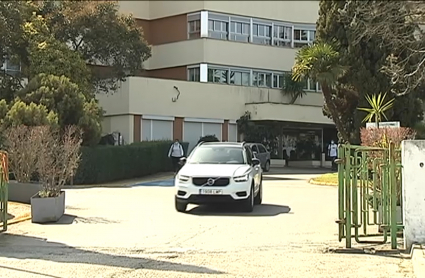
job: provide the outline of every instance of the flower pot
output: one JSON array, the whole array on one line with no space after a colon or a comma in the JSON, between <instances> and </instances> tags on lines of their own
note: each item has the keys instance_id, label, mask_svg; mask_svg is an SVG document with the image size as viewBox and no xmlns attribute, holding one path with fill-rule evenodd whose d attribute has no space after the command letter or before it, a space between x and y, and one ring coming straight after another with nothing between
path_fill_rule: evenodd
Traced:
<instances>
[{"instance_id":1,"label":"flower pot","mask_svg":"<svg viewBox=\"0 0 425 278\"><path fill-rule=\"evenodd\" d=\"M57 197L41 198L38 193L31 197L31 217L32 223L45 223L56 222L64 215L65 209L65 191L61 191L60 195Z\"/></svg>"},{"instance_id":2,"label":"flower pot","mask_svg":"<svg viewBox=\"0 0 425 278\"><path fill-rule=\"evenodd\" d=\"M15 181L10 181L8 185L8 200L13 202L17 202L26 204L30 204L31 202L31 197L38 193L38 192L42 190L42 185L39 183L33 182L35 183L29 182L31 183L22 183Z\"/></svg>"}]
</instances>

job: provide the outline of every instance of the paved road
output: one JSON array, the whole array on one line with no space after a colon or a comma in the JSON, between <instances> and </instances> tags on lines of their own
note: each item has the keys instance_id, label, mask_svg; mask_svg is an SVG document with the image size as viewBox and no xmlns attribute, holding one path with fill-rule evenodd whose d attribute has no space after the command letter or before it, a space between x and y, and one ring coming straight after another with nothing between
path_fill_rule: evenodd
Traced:
<instances>
[{"instance_id":1,"label":"paved road","mask_svg":"<svg viewBox=\"0 0 425 278\"><path fill-rule=\"evenodd\" d=\"M233 208L216 208L190 207L190 213L184 214L175 212L173 202L173 187L159 187L106 188L67 190L67 213L58 224L38 225L26 222L10 226L8 234L0 234L0 277L19 278L59 277L63 278L90 277L118 278L141 277L226 277L248 278L277 277L411 277L412 270L410 261L386 256L363 254L346 254L327 252L329 248L342 246L337 240L336 212L337 190L333 187L310 185L305 181L315 175L307 175L300 171L294 174L271 174L264 179L264 205L257 207L252 214L239 213Z\"/></svg>"}]
</instances>

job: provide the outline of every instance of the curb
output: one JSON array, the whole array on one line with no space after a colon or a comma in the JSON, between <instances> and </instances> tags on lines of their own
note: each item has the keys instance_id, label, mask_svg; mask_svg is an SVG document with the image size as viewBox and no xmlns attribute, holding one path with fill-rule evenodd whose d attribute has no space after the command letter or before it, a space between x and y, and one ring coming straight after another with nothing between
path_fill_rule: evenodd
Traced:
<instances>
[{"instance_id":1,"label":"curb","mask_svg":"<svg viewBox=\"0 0 425 278\"><path fill-rule=\"evenodd\" d=\"M338 184L337 183L333 183L319 182L314 180L314 178L313 178L309 180L309 183L315 185L330 186L338 186Z\"/></svg>"},{"instance_id":2,"label":"curb","mask_svg":"<svg viewBox=\"0 0 425 278\"><path fill-rule=\"evenodd\" d=\"M31 219L31 214L29 213L25 214L22 215L22 216L15 218L9 221L7 221L7 224L8 226L11 225L23 222ZM3 227L2 223L0 226L1 227Z\"/></svg>"},{"instance_id":3,"label":"curb","mask_svg":"<svg viewBox=\"0 0 425 278\"><path fill-rule=\"evenodd\" d=\"M101 188L127 188L132 186L135 184L147 182L154 182L160 180L166 179L173 178L173 175L167 174L162 175L164 176L158 176L151 179L148 178L146 179L141 178L138 182L128 183L119 183L121 182L113 183L98 184L84 185L66 185L62 188L67 189L80 189Z\"/></svg>"},{"instance_id":4,"label":"curb","mask_svg":"<svg viewBox=\"0 0 425 278\"><path fill-rule=\"evenodd\" d=\"M411 258L413 267L414 275L418 278L423 278L425 274L425 246L418 244L417 244L412 245L412 246L410 254L411 254Z\"/></svg>"}]
</instances>

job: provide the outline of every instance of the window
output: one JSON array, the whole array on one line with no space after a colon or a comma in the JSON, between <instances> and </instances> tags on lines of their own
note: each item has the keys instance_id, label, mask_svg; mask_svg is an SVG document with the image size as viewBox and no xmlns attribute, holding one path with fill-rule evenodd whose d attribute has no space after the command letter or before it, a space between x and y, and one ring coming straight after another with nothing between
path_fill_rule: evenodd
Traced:
<instances>
[{"instance_id":1,"label":"window","mask_svg":"<svg viewBox=\"0 0 425 278\"><path fill-rule=\"evenodd\" d=\"M271 73L258 72L254 72L253 75L253 86L262 87L271 87L271 83L272 75Z\"/></svg>"},{"instance_id":2,"label":"window","mask_svg":"<svg viewBox=\"0 0 425 278\"><path fill-rule=\"evenodd\" d=\"M272 30L271 26L267 25L259 24L253 24L253 42L259 44L271 45L271 28Z\"/></svg>"},{"instance_id":3,"label":"window","mask_svg":"<svg viewBox=\"0 0 425 278\"><path fill-rule=\"evenodd\" d=\"M225 84L228 83L228 72L230 72L226 69L210 69L212 68L208 69L208 82Z\"/></svg>"},{"instance_id":4,"label":"window","mask_svg":"<svg viewBox=\"0 0 425 278\"><path fill-rule=\"evenodd\" d=\"M282 74L273 74L273 88L283 88L284 80L284 75Z\"/></svg>"},{"instance_id":5,"label":"window","mask_svg":"<svg viewBox=\"0 0 425 278\"><path fill-rule=\"evenodd\" d=\"M11 75L17 75L19 72L20 74L21 68L20 63L14 63L10 61L10 60L6 58L4 63L2 67L0 68L3 70L8 74Z\"/></svg>"},{"instance_id":6,"label":"window","mask_svg":"<svg viewBox=\"0 0 425 278\"><path fill-rule=\"evenodd\" d=\"M299 29L295 29L294 32L294 47L302 47L313 42L315 38L315 35L316 31L312 30Z\"/></svg>"},{"instance_id":7,"label":"window","mask_svg":"<svg viewBox=\"0 0 425 278\"><path fill-rule=\"evenodd\" d=\"M188 27L189 39L191 39L200 38L200 33L201 25L200 20L193 20L188 22Z\"/></svg>"},{"instance_id":8,"label":"window","mask_svg":"<svg viewBox=\"0 0 425 278\"><path fill-rule=\"evenodd\" d=\"M260 153L266 153L267 151L265 147L263 146L265 145L259 144L258 146Z\"/></svg>"},{"instance_id":9,"label":"window","mask_svg":"<svg viewBox=\"0 0 425 278\"><path fill-rule=\"evenodd\" d=\"M247 160L247 164L252 165L252 162L253 154L250 149L251 148L245 147L245 151Z\"/></svg>"},{"instance_id":10,"label":"window","mask_svg":"<svg viewBox=\"0 0 425 278\"><path fill-rule=\"evenodd\" d=\"M304 90L310 91L314 91L319 92L321 91L319 84L311 79L305 79L304 82Z\"/></svg>"},{"instance_id":11,"label":"window","mask_svg":"<svg viewBox=\"0 0 425 278\"><path fill-rule=\"evenodd\" d=\"M200 80L200 68L189 68L188 71L188 81L192 81L199 82Z\"/></svg>"},{"instance_id":12,"label":"window","mask_svg":"<svg viewBox=\"0 0 425 278\"><path fill-rule=\"evenodd\" d=\"M259 151L256 145L252 145L251 149L252 149L253 152L259 153Z\"/></svg>"},{"instance_id":13,"label":"window","mask_svg":"<svg viewBox=\"0 0 425 278\"><path fill-rule=\"evenodd\" d=\"M250 24L248 23L236 22L231 22L230 25L230 40L245 42L249 42L250 26Z\"/></svg>"},{"instance_id":14,"label":"window","mask_svg":"<svg viewBox=\"0 0 425 278\"><path fill-rule=\"evenodd\" d=\"M291 46L292 34L292 27L275 25L274 28L274 36L273 34L274 40L274 45L282 47L287 47Z\"/></svg>"},{"instance_id":15,"label":"window","mask_svg":"<svg viewBox=\"0 0 425 278\"><path fill-rule=\"evenodd\" d=\"M209 37L217 39L220 39L227 40L228 36L228 22L221 21L215 20L209 20L208 23Z\"/></svg>"},{"instance_id":16,"label":"window","mask_svg":"<svg viewBox=\"0 0 425 278\"><path fill-rule=\"evenodd\" d=\"M203 145L197 148L193 151L188 160L188 164L224 164L222 163L229 164L246 164L243 154L243 149L239 147L226 147L216 146L212 147Z\"/></svg>"},{"instance_id":17,"label":"window","mask_svg":"<svg viewBox=\"0 0 425 278\"><path fill-rule=\"evenodd\" d=\"M241 71L235 70L231 70L230 73L230 84L237 85L246 86L250 86L249 80L250 78L250 73L248 72Z\"/></svg>"},{"instance_id":18,"label":"window","mask_svg":"<svg viewBox=\"0 0 425 278\"><path fill-rule=\"evenodd\" d=\"M309 86L308 90L315 91L317 91L317 82L313 81L315 80L309 79L308 78L309 82Z\"/></svg>"}]
</instances>

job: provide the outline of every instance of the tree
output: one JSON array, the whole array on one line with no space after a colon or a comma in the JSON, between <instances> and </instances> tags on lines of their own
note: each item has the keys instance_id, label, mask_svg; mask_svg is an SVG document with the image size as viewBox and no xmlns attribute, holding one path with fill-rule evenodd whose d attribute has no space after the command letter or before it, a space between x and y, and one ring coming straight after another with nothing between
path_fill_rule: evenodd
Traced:
<instances>
[{"instance_id":1,"label":"tree","mask_svg":"<svg viewBox=\"0 0 425 278\"><path fill-rule=\"evenodd\" d=\"M292 77L292 72L288 74L284 74L283 81L283 90L282 90L284 94L290 96L291 99L289 103L292 104L298 99L302 98L306 93L304 89L305 85L305 82L301 81L295 81Z\"/></svg>"},{"instance_id":2,"label":"tree","mask_svg":"<svg viewBox=\"0 0 425 278\"><path fill-rule=\"evenodd\" d=\"M374 95L372 96L366 95L366 98L370 106L370 108L358 108L359 110L364 111L368 113L363 120L363 122L372 122L372 118L374 120L378 127L379 127L379 123L382 122L382 118L388 119L385 113L388 110L393 106L394 102L394 98L390 99L388 102L384 103L387 94L382 95L381 93L378 95Z\"/></svg>"},{"instance_id":3,"label":"tree","mask_svg":"<svg viewBox=\"0 0 425 278\"><path fill-rule=\"evenodd\" d=\"M348 68L340 64L340 56L338 52L334 50L331 45L323 43L317 43L301 48L296 55L295 64L292 70L293 72L293 78L295 81L299 81L303 79L310 78L320 83L322 90L326 106L335 124L338 131L345 142L349 142L349 135L345 127L339 110L334 101L334 98L337 86L337 80L343 76Z\"/></svg>"},{"instance_id":4,"label":"tree","mask_svg":"<svg viewBox=\"0 0 425 278\"><path fill-rule=\"evenodd\" d=\"M69 125L75 125L83 130L84 144L98 144L101 132L101 123L103 112L95 98L95 92L116 90L120 81L124 81L127 76L135 74L142 70L143 61L150 57L150 49L144 40L142 31L131 16L124 16L119 13L117 1L28 1L0 1L0 8L0 48L2 61L7 58L21 64L21 73L14 75L7 74L4 70L0 75L0 98L6 101L0 107L5 109L20 108L19 113L2 112L0 119L9 125L27 123L31 125L43 125L50 122L46 115L55 115L57 122L63 129ZM37 110L41 116L30 121L32 113ZM97 71L96 65L106 66L107 71ZM24 77L29 81L26 85L22 82Z\"/></svg>"},{"instance_id":5,"label":"tree","mask_svg":"<svg viewBox=\"0 0 425 278\"><path fill-rule=\"evenodd\" d=\"M407 94L422 85L425 77L425 33L419 26L423 21L425 14L425 6L423 2L419 1L356 1L348 0L340 11L341 17L349 24L353 38L352 42L354 46L364 41L375 41L377 46L390 49L390 53L386 57L386 63L382 70L391 78L392 91L397 95L402 95Z\"/></svg>"},{"instance_id":6,"label":"tree","mask_svg":"<svg viewBox=\"0 0 425 278\"><path fill-rule=\"evenodd\" d=\"M351 23L352 18L356 16L363 17L354 6L360 6L369 5L369 1L334 1L320 0L319 18L317 22L317 33L316 37L319 41L331 44L340 55L340 63L349 66L347 73L337 81L341 86L337 91L334 100L339 108L341 115L343 118L352 143L360 144L360 135L359 131L362 124L362 120L364 116L356 107L362 107L367 105L366 95L372 96L378 92L390 92L394 87L388 75L383 69L387 62L387 57L391 54L394 49L389 45L383 44L379 36L374 36L359 38L356 34ZM418 97L419 90L410 95L396 98L392 109L388 110L388 118L392 120L400 121L403 126L413 126L417 121L422 119L422 114L421 101ZM351 89L352 94L343 89L347 87ZM324 108L325 114L328 113L326 106ZM351 8L347 9L348 2L349 4Z\"/></svg>"},{"instance_id":7,"label":"tree","mask_svg":"<svg viewBox=\"0 0 425 278\"><path fill-rule=\"evenodd\" d=\"M108 67L109 70L96 70L96 68L92 68L92 80L96 87L104 91L116 90L118 81L125 81L125 77L137 74L143 69L143 62L147 60L151 55L151 50L144 38L142 29L138 27L136 21L132 16L120 14L119 9L118 1L39 1L39 11L46 19L46 23L53 35L58 41L66 43L74 51L80 54L84 61L91 65L95 66Z\"/></svg>"}]
</instances>

